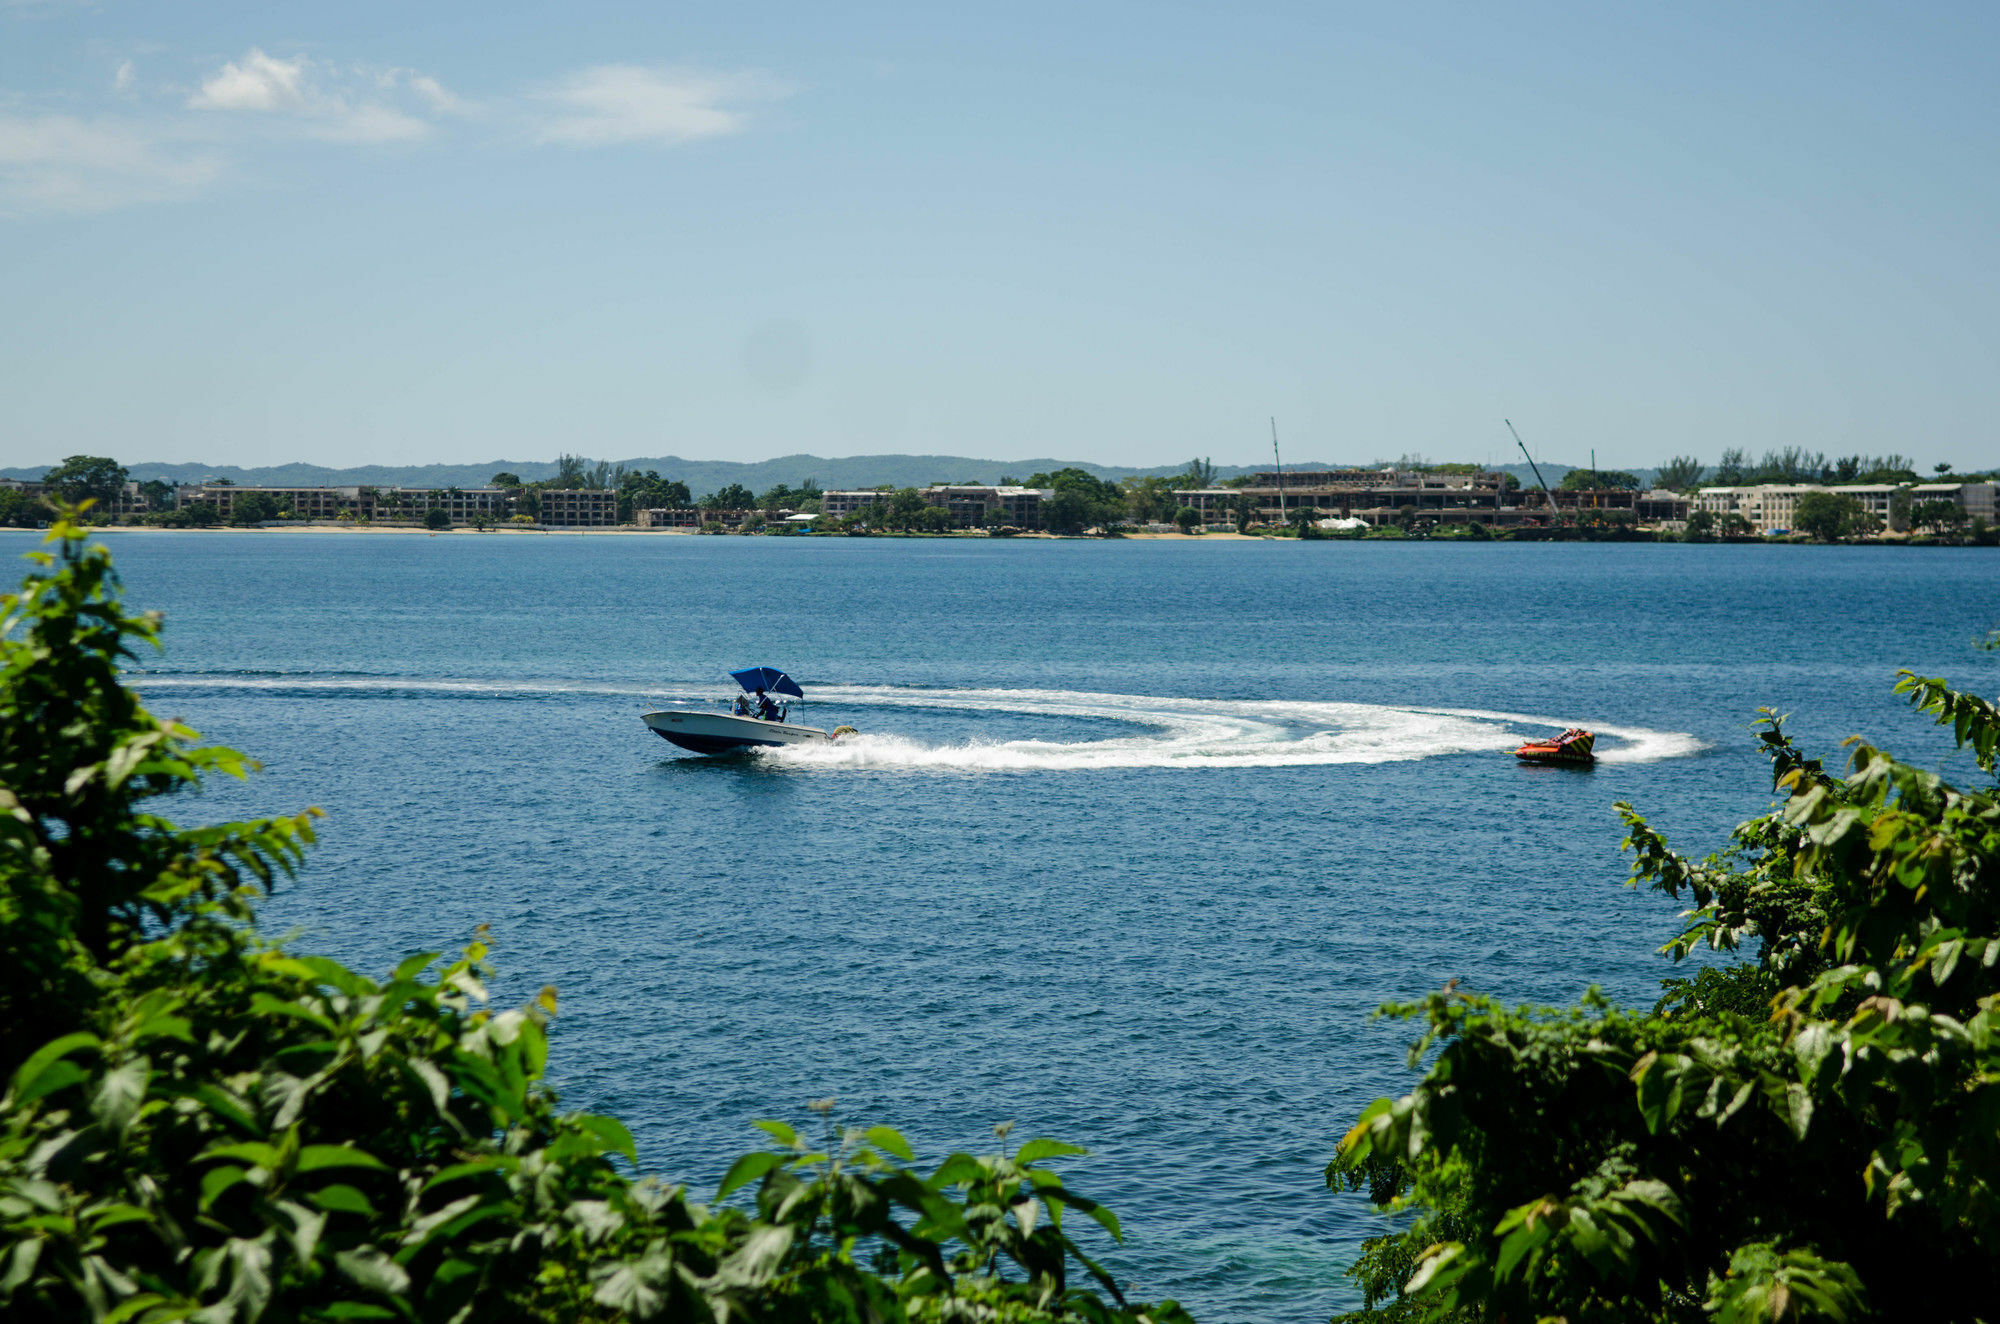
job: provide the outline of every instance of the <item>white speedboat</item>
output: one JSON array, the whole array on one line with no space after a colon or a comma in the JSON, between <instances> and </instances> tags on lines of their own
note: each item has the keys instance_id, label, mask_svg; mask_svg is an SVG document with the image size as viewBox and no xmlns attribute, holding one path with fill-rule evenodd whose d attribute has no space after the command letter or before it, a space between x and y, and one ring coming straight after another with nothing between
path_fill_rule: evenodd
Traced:
<instances>
[{"instance_id":1,"label":"white speedboat","mask_svg":"<svg viewBox=\"0 0 2000 1324\"><path fill-rule=\"evenodd\" d=\"M787 722L787 706L766 698L772 693L804 699L803 691L783 672L766 666L730 672L747 695L755 694L755 701L740 696L729 714L670 708L643 714L642 719L655 734L681 748L704 754L721 754L752 748L831 743L854 730L847 726L831 731ZM760 708L772 716L758 716Z\"/></svg>"}]
</instances>

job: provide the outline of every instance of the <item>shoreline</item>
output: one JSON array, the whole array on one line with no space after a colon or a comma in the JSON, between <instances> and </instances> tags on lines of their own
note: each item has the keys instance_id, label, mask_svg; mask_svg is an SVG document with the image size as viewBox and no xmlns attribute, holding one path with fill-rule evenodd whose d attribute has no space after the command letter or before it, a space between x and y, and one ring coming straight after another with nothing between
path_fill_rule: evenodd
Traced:
<instances>
[{"instance_id":1,"label":"shoreline","mask_svg":"<svg viewBox=\"0 0 2000 1324\"><path fill-rule=\"evenodd\" d=\"M557 528L495 527L485 530L462 527L440 530L411 527L354 526L327 523L261 527L174 528L136 525L92 525L90 534L149 535L266 535L445 536L690 538L695 537L799 537L822 540L850 537L846 534L737 534L705 535L689 528L645 529L628 526ZM1821 543L1790 538L1741 537L1688 540L1671 534L1660 536L1644 530L1641 537L1515 537L1505 533L1486 540L1467 537L1330 537L1302 540L1307 542L1484 544L1489 543L1555 543L1820 547L1976 548L1992 545L1969 542L1948 543L1910 537L1878 538L1852 542ZM1303 541L1294 536L1208 532L1199 534L1135 532L1109 536L1025 532L998 538L977 533L895 533L861 535L865 539L880 541L1083 542L1164 542L1291 543ZM46 529L10 529L5 532L44 533Z\"/></svg>"}]
</instances>

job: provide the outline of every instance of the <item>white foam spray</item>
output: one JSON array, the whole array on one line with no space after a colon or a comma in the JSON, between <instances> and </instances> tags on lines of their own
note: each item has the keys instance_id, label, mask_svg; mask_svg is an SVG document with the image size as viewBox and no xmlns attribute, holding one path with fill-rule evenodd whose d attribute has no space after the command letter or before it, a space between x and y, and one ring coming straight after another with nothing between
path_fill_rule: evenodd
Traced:
<instances>
[{"instance_id":1,"label":"white foam spray","mask_svg":"<svg viewBox=\"0 0 2000 1324\"><path fill-rule=\"evenodd\" d=\"M880 706L1107 720L1133 727L1133 733L1077 742L1022 740L927 744L890 734L851 735L830 746L790 746L762 753L783 764L980 771L1057 771L1126 768L1223 768L1385 763L1464 753L1509 751L1527 738L1570 725L1591 725L1600 737L1599 758L1608 762L1645 762L1691 754L1703 747L1692 735L1556 718L1473 710L1313 701L1188 699L1067 691L999 689L937 690L818 686L814 699L835 706Z\"/></svg>"},{"instance_id":2,"label":"white foam spray","mask_svg":"<svg viewBox=\"0 0 2000 1324\"><path fill-rule=\"evenodd\" d=\"M813 705L837 712L859 708L883 710L883 727L824 746L791 746L759 753L784 765L981 772L1071 771L1096 769L1273 767L1380 763L1511 750L1525 739L1568 726L1587 726L1600 736L1596 752L1601 763L1641 763L1688 756L1706 747L1692 735L1564 717L1452 708L1286 700L1217 700L1032 689L942 689L814 685ZM133 678L142 690L192 688L351 694L402 692L471 697L592 696L654 700L649 706L710 702L713 686L655 687L614 683L307 674L140 673ZM893 734L893 710L914 708L975 714L1008 714L1116 722L1126 731L1100 739L1061 741L1031 739L931 744ZM812 721L820 715L809 707L792 719Z\"/></svg>"}]
</instances>

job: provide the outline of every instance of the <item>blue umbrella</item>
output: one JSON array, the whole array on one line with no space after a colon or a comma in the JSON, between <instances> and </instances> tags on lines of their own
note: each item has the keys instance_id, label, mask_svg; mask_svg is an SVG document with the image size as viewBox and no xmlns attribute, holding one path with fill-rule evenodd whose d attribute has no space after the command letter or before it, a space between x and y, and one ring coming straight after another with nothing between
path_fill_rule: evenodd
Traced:
<instances>
[{"instance_id":1,"label":"blue umbrella","mask_svg":"<svg viewBox=\"0 0 2000 1324\"><path fill-rule=\"evenodd\" d=\"M800 698L806 697L794 681L782 671L768 666L759 666L733 671L729 673L740 685L744 691L751 692L759 689Z\"/></svg>"}]
</instances>

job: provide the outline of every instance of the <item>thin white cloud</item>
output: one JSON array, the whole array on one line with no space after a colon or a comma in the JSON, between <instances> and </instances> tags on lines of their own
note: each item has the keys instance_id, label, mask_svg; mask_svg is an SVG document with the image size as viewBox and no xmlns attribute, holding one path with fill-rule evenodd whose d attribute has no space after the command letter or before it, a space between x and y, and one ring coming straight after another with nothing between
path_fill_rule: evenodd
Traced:
<instances>
[{"instance_id":1,"label":"thin white cloud","mask_svg":"<svg viewBox=\"0 0 2000 1324\"><path fill-rule=\"evenodd\" d=\"M410 141L430 134L433 125L406 105L397 105L407 91L434 113L458 109L458 100L433 78L407 70L339 69L315 62L302 55L282 60L254 47L239 61L227 61L186 100L189 109L279 115L309 136L334 141L361 143Z\"/></svg>"},{"instance_id":2,"label":"thin white cloud","mask_svg":"<svg viewBox=\"0 0 2000 1324\"><path fill-rule=\"evenodd\" d=\"M430 75L406 67L332 64L303 54L280 57L255 46L238 59L220 62L193 88L149 85L129 58L117 64L104 100L126 106L120 113L91 116L34 112L0 88L0 216L93 212L195 196L229 171L249 168L259 147L306 139L355 144L410 142L430 137L450 118L522 141L595 148L621 144L671 145L734 135L749 127L756 106L790 95L791 89L764 74L718 73L616 64L587 67L517 97L468 103Z\"/></svg>"},{"instance_id":3,"label":"thin white cloud","mask_svg":"<svg viewBox=\"0 0 2000 1324\"><path fill-rule=\"evenodd\" d=\"M138 203L172 200L192 196L221 174L222 164L213 154L174 139L133 120L49 115L28 117L0 116L0 214L100 212Z\"/></svg>"},{"instance_id":4,"label":"thin white cloud","mask_svg":"<svg viewBox=\"0 0 2000 1324\"><path fill-rule=\"evenodd\" d=\"M241 62L225 62L220 71L205 80L188 102L189 107L199 109L250 111L303 110L308 109L308 96L305 87L307 61L302 57L287 61L274 58L253 47Z\"/></svg>"},{"instance_id":5,"label":"thin white cloud","mask_svg":"<svg viewBox=\"0 0 2000 1324\"><path fill-rule=\"evenodd\" d=\"M580 70L535 95L549 110L533 134L537 142L587 146L645 143L671 145L739 133L748 125L745 104L781 98L790 90L761 74L711 74L624 65L603 65Z\"/></svg>"},{"instance_id":6,"label":"thin white cloud","mask_svg":"<svg viewBox=\"0 0 2000 1324\"><path fill-rule=\"evenodd\" d=\"M448 91L435 79L424 75L410 74L407 79L409 88L436 112L444 114L454 114L463 113L465 106L461 99Z\"/></svg>"}]
</instances>

